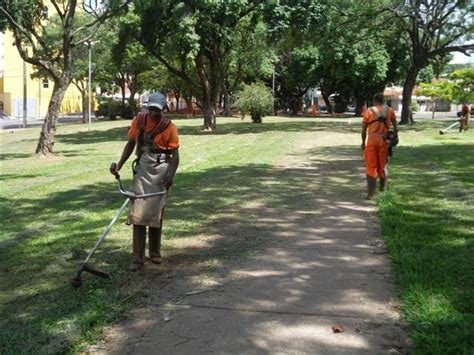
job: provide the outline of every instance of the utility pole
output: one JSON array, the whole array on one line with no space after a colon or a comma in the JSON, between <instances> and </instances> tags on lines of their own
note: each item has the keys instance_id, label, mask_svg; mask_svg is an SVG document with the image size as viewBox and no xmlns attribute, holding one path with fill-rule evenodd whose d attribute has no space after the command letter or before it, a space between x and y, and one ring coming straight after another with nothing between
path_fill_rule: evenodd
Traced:
<instances>
[{"instance_id":1,"label":"utility pole","mask_svg":"<svg viewBox=\"0 0 474 355\"><path fill-rule=\"evenodd\" d=\"M23 128L26 128L27 126L27 68L26 63L27 62L23 61Z\"/></svg>"},{"instance_id":2,"label":"utility pole","mask_svg":"<svg viewBox=\"0 0 474 355\"><path fill-rule=\"evenodd\" d=\"M39 85L38 86L38 119L42 118L41 117L41 95L42 79L40 78L38 78Z\"/></svg>"},{"instance_id":3,"label":"utility pole","mask_svg":"<svg viewBox=\"0 0 474 355\"><path fill-rule=\"evenodd\" d=\"M91 54L92 42L90 41L87 42L89 52L88 73L88 119L89 131L91 131L91 64Z\"/></svg>"}]
</instances>

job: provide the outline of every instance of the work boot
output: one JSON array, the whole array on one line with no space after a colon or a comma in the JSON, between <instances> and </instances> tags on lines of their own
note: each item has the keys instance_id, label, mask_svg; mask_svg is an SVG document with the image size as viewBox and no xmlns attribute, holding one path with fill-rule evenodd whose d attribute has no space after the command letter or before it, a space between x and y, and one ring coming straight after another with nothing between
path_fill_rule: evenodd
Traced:
<instances>
[{"instance_id":1,"label":"work boot","mask_svg":"<svg viewBox=\"0 0 474 355\"><path fill-rule=\"evenodd\" d=\"M150 261L153 263L158 264L162 263L162 259L160 251L161 247L161 238L162 226L161 223L159 228L155 228L151 227L149 229L149 237L148 241L149 253Z\"/></svg>"},{"instance_id":2,"label":"work boot","mask_svg":"<svg viewBox=\"0 0 474 355\"><path fill-rule=\"evenodd\" d=\"M365 198L366 200L370 200L374 198L375 197L376 183L376 178L370 177L372 176L367 175L366 177L367 181L367 186L368 192L366 197Z\"/></svg>"},{"instance_id":3,"label":"work boot","mask_svg":"<svg viewBox=\"0 0 474 355\"><path fill-rule=\"evenodd\" d=\"M128 269L130 271L134 272L139 270L143 267L144 263L144 258L146 239L146 227L138 225L133 225L133 256L132 261Z\"/></svg>"},{"instance_id":4,"label":"work boot","mask_svg":"<svg viewBox=\"0 0 474 355\"><path fill-rule=\"evenodd\" d=\"M383 192L387 189L387 178L380 178L380 191Z\"/></svg>"}]
</instances>

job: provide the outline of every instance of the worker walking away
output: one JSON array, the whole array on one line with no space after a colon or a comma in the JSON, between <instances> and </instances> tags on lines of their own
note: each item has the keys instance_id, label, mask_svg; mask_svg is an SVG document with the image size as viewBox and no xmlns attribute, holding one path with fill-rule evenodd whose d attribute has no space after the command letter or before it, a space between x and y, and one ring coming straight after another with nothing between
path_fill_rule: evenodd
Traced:
<instances>
[{"instance_id":1,"label":"worker walking away","mask_svg":"<svg viewBox=\"0 0 474 355\"><path fill-rule=\"evenodd\" d=\"M374 105L365 111L363 118L361 137L362 141L361 147L364 153L366 169L367 189L367 194L366 199L374 199L376 188L376 180L378 176L380 180L380 191L385 191L388 177L386 173L386 166L389 156L390 141L387 136L392 123L396 135L398 128L395 112L392 108L383 104L383 94L379 93L374 96L373 101ZM398 137L395 139L398 141Z\"/></svg>"}]
</instances>

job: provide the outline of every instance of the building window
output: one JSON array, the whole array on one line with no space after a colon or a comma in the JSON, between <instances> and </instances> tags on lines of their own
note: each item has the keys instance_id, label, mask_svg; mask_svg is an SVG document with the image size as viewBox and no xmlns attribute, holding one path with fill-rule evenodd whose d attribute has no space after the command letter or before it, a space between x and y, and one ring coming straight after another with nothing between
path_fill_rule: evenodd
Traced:
<instances>
[{"instance_id":1,"label":"building window","mask_svg":"<svg viewBox=\"0 0 474 355\"><path fill-rule=\"evenodd\" d=\"M45 19L48 18L48 8L45 6L44 5L42 12L43 19L44 17Z\"/></svg>"},{"instance_id":2,"label":"building window","mask_svg":"<svg viewBox=\"0 0 474 355\"><path fill-rule=\"evenodd\" d=\"M45 88L49 88L49 83L48 79L43 79L42 83L42 87Z\"/></svg>"}]
</instances>

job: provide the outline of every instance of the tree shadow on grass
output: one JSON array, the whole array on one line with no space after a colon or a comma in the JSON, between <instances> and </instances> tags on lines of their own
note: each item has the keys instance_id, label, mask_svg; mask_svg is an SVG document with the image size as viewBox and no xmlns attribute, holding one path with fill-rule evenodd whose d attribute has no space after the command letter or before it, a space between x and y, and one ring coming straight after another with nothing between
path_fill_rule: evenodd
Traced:
<instances>
[{"instance_id":1,"label":"tree shadow on grass","mask_svg":"<svg viewBox=\"0 0 474 355\"><path fill-rule=\"evenodd\" d=\"M1 154L0 155L0 161L9 160L26 158L30 158L34 156L34 154L32 153L3 153Z\"/></svg>"},{"instance_id":2,"label":"tree shadow on grass","mask_svg":"<svg viewBox=\"0 0 474 355\"><path fill-rule=\"evenodd\" d=\"M56 135L56 139L58 143L77 145L84 144L92 144L108 142L113 141L127 141L128 127L117 127L106 130L93 130L89 132L82 132L62 134L60 133Z\"/></svg>"}]
</instances>

